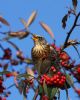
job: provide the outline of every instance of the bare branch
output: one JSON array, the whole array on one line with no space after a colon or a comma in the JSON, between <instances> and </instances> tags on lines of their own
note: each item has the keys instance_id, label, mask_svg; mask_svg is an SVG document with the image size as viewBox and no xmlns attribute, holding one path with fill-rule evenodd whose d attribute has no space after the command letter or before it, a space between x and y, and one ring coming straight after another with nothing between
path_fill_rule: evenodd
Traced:
<instances>
[{"instance_id":1,"label":"bare branch","mask_svg":"<svg viewBox=\"0 0 80 100\"><path fill-rule=\"evenodd\" d=\"M79 12L76 17L73 25L69 32L67 33L67 37L64 43L63 49L65 49L67 45L67 43L71 34L76 26L77 24L78 19L80 15L80 12Z\"/></svg>"},{"instance_id":2,"label":"bare branch","mask_svg":"<svg viewBox=\"0 0 80 100\"><path fill-rule=\"evenodd\" d=\"M38 96L39 88L40 87L38 87L35 92L35 94L33 100L36 100L37 96Z\"/></svg>"}]
</instances>

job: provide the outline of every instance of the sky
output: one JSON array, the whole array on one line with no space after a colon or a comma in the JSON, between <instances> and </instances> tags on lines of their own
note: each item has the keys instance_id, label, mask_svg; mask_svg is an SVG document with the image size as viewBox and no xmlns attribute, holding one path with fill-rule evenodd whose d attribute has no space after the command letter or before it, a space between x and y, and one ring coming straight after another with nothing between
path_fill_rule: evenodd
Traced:
<instances>
[{"instance_id":1,"label":"sky","mask_svg":"<svg viewBox=\"0 0 80 100\"><path fill-rule=\"evenodd\" d=\"M67 31L69 31L70 28L73 22L74 19L71 15L70 19L72 20L68 20L66 29L64 30L62 27L62 22L61 24L62 17L66 14L67 10L66 6L70 7L71 6L72 8L72 4L71 0L0 0L0 15L4 17L10 24L10 27L11 31L17 31L24 28L23 24L20 22L20 18L24 18L27 21L32 12L35 10L37 11L37 17L33 24L29 27L29 30L33 33L35 33L44 36L49 43L52 43L52 39L50 37L41 27L39 23L41 21L45 22L46 24L50 26L54 34L54 37L56 41L56 45L59 46L61 46L65 40ZM33 41L31 40L31 36L30 36L27 38L22 40L14 39L10 40L12 41L19 47L20 47L22 51L23 51L25 56L31 57L31 49L33 46ZM23 100L23 96L20 94L19 94L18 90L14 87L13 87L10 89L13 93L6 99L9 100ZM78 64L79 62L78 57L76 57L76 52L73 57L73 53L75 52L73 48L70 49L66 51L72 56L72 59L76 59L77 61ZM72 33L75 34L71 36L72 39L76 39L75 38L79 40L80 37L78 33L79 32L78 28ZM70 88L70 94L71 100L78 100L77 95L73 95L74 92ZM8 80L7 78L5 86L8 86L13 83L13 79ZM0 30L1 31L9 31L9 28L3 25L3 26ZM66 100L65 93L66 92L62 92L61 95L61 100ZM29 95L27 100L32 100L33 93L32 91ZM9 46L8 44L3 43L3 44L5 48ZM79 6L78 4L78 10L76 11L80 10ZM25 66L21 66L21 70L23 67Z\"/></svg>"}]
</instances>

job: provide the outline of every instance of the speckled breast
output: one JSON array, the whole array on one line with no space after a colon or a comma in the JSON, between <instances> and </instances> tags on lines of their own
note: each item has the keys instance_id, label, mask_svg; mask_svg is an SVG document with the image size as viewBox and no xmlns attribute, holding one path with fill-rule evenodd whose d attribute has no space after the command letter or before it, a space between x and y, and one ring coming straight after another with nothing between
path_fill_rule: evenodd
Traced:
<instances>
[{"instance_id":1,"label":"speckled breast","mask_svg":"<svg viewBox=\"0 0 80 100\"><path fill-rule=\"evenodd\" d=\"M41 59L48 57L48 56L50 52L50 47L47 45L38 45L32 48L32 59L35 60L40 59L43 58Z\"/></svg>"}]
</instances>

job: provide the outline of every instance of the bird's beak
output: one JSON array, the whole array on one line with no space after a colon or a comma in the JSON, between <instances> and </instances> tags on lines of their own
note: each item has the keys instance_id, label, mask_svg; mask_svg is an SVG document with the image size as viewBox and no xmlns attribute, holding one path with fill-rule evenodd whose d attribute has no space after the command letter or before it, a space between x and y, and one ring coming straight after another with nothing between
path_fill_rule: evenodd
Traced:
<instances>
[{"instance_id":1,"label":"bird's beak","mask_svg":"<svg viewBox=\"0 0 80 100\"><path fill-rule=\"evenodd\" d=\"M33 33L32 38L35 42L36 41L38 40L38 37L34 34Z\"/></svg>"}]
</instances>

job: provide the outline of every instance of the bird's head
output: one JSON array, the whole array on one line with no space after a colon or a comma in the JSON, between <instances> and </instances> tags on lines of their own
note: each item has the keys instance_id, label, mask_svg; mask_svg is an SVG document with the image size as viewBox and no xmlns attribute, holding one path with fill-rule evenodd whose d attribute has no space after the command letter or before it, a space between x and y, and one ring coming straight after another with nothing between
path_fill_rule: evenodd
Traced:
<instances>
[{"instance_id":1,"label":"bird's head","mask_svg":"<svg viewBox=\"0 0 80 100\"><path fill-rule=\"evenodd\" d=\"M39 44L40 45L45 45L47 42L44 37L37 35L33 34L32 38L34 42L35 45Z\"/></svg>"}]
</instances>

